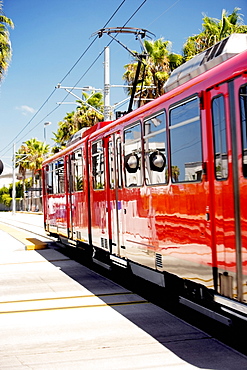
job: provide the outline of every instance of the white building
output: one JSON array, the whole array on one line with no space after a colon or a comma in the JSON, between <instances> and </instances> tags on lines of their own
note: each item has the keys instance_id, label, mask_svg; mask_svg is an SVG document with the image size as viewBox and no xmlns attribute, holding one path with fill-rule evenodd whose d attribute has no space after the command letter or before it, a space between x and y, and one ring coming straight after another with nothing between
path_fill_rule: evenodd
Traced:
<instances>
[{"instance_id":1,"label":"white building","mask_svg":"<svg viewBox=\"0 0 247 370\"><path fill-rule=\"evenodd\" d=\"M4 186L8 187L13 181L13 168L11 166L4 163L4 168L2 174L0 176L0 188L4 187Z\"/></svg>"}]
</instances>

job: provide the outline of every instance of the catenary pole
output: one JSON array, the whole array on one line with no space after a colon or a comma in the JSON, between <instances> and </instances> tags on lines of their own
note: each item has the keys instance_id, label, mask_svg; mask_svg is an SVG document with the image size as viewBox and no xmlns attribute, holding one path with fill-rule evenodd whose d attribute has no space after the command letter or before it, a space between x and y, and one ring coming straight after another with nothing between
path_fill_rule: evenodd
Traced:
<instances>
[{"instance_id":1,"label":"catenary pole","mask_svg":"<svg viewBox=\"0 0 247 370\"><path fill-rule=\"evenodd\" d=\"M104 121L108 121L111 120L111 115L110 96L110 59L109 54L110 56L109 47L105 47L104 52Z\"/></svg>"},{"instance_id":2,"label":"catenary pole","mask_svg":"<svg viewBox=\"0 0 247 370\"><path fill-rule=\"evenodd\" d=\"M15 185L16 177L16 168L15 170L16 165L15 148L15 142L13 145L13 181L12 198L12 214L15 215L16 211L16 183Z\"/></svg>"}]
</instances>

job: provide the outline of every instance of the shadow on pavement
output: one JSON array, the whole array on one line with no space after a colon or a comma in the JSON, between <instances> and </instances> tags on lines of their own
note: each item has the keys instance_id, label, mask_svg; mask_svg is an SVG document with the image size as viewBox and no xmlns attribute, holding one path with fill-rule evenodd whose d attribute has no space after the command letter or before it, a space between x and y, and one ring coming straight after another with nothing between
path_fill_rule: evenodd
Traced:
<instances>
[{"instance_id":1,"label":"shadow on pavement","mask_svg":"<svg viewBox=\"0 0 247 370\"><path fill-rule=\"evenodd\" d=\"M151 303L147 302L146 304L122 304L111 306L111 307L151 336L165 347L187 363L202 369L226 370L241 369L247 368L247 361L245 356L238 353L225 346L205 333L188 324L161 308ZM114 282L107 278L107 274L102 275L98 272L92 270L90 265L86 266L82 262L76 250L72 249L72 251L65 248L61 248L51 244L47 249L36 251L42 256L68 276L73 279L95 295L99 297L105 303L109 304L109 295L128 294L130 290ZM52 250L61 253L64 258L59 258L59 253L55 259ZM131 281L126 281L127 285L131 290Z\"/></svg>"}]
</instances>

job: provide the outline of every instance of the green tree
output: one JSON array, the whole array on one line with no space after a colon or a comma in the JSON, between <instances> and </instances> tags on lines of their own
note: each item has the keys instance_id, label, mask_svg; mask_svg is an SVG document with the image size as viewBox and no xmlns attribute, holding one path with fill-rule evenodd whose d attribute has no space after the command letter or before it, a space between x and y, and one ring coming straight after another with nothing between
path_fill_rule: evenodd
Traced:
<instances>
[{"instance_id":1,"label":"green tree","mask_svg":"<svg viewBox=\"0 0 247 370\"><path fill-rule=\"evenodd\" d=\"M172 179L176 182L177 182L180 174L180 170L178 166L172 166Z\"/></svg>"},{"instance_id":2,"label":"green tree","mask_svg":"<svg viewBox=\"0 0 247 370\"><path fill-rule=\"evenodd\" d=\"M42 164L46 156L49 152L49 145L48 145L43 142L39 141L35 138L31 138L33 139L28 140L24 143L26 147L25 149L25 153L27 153L27 157L22 161L25 161L25 168L27 168L31 170L33 174L33 176L37 174L41 175Z\"/></svg>"},{"instance_id":3,"label":"green tree","mask_svg":"<svg viewBox=\"0 0 247 370\"><path fill-rule=\"evenodd\" d=\"M1 81L3 77L5 72L6 72L10 62L12 54L10 41L9 36L8 26L14 29L14 25L11 19L6 17L3 12L3 4L1 0L0 2L0 81Z\"/></svg>"},{"instance_id":4,"label":"green tree","mask_svg":"<svg viewBox=\"0 0 247 370\"><path fill-rule=\"evenodd\" d=\"M97 93L92 93L91 96L85 93L82 94L83 98L82 100L78 100L77 103L79 104L73 117L73 121L77 131L84 127L90 127L97 123L101 121L103 121L104 116L103 115L103 97L101 93L99 92L95 92ZM94 109L93 108L97 108L97 111Z\"/></svg>"},{"instance_id":5,"label":"green tree","mask_svg":"<svg viewBox=\"0 0 247 370\"><path fill-rule=\"evenodd\" d=\"M165 41L161 38L153 41L144 40L144 46L147 52L147 57L143 61L139 76L139 80L143 77L143 85L151 87L147 89L144 89L140 96L142 100L141 105L164 94L164 89L163 87L165 82L169 77L172 70L179 66L183 62L183 58L181 55L170 52L169 49L171 43L169 41ZM123 77L127 85L132 86L135 78L138 63L135 61L124 66L125 70ZM142 83L139 82L136 91L140 93ZM132 92L132 87L127 87L127 92L130 96Z\"/></svg>"},{"instance_id":6,"label":"green tree","mask_svg":"<svg viewBox=\"0 0 247 370\"><path fill-rule=\"evenodd\" d=\"M20 152L16 152L16 159L20 158L21 163L20 163L22 168L28 169L32 171L32 184L37 184L37 181L39 181L39 186L41 189L41 174L42 164L44 160L49 152L49 146L43 142L39 141L35 138L26 141L22 147L21 146ZM33 199L31 199L31 210L33 203ZM25 156L20 157L22 153ZM22 187L25 187L24 182ZM40 210L40 204L38 206ZM39 203L41 202L39 198ZM26 205L23 206L26 208Z\"/></svg>"},{"instance_id":7,"label":"green tree","mask_svg":"<svg viewBox=\"0 0 247 370\"><path fill-rule=\"evenodd\" d=\"M0 190L0 203L1 203L7 206L8 207L10 207L12 199L10 195L10 191L9 188L5 187L2 187Z\"/></svg>"},{"instance_id":8,"label":"green tree","mask_svg":"<svg viewBox=\"0 0 247 370\"><path fill-rule=\"evenodd\" d=\"M5 187L0 188L0 203L4 204L5 206L9 207L11 206L13 189L13 184L10 184L9 187ZM16 182L16 200L20 200L22 197L24 200L24 194L23 183L19 182ZM29 188L32 185L30 179L26 179L25 182L25 188Z\"/></svg>"},{"instance_id":9,"label":"green tree","mask_svg":"<svg viewBox=\"0 0 247 370\"><path fill-rule=\"evenodd\" d=\"M77 101L78 105L75 112L73 111L65 116L63 121L58 122L58 128L57 133L53 132L55 138L53 138L56 144L52 149L53 153L55 153L64 148L65 148L67 143L71 136L84 127L90 127L98 122L103 121L103 97L101 93L96 92L91 94L91 96L85 93L82 94L83 99ZM97 112L95 109L92 108L97 108Z\"/></svg>"},{"instance_id":10,"label":"green tree","mask_svg":"<svg viewBox=\"0 0 247 370\"><path fill-rule=\"evenodd\" d=\"M20 200L18 199L23 198L24 193L23 192L23 185L19 180L18 183L17 181L15 185L16 195L16 200ZM9 192L12 200L13 188L13 184L10 184L9 187Z\"/></svg>"},{"instance_id":11,"label":"green tree","mask_svg":"<svg viewBox=\"0 0 247 370\"><path fill-rule=\"evenodd\" d=\"M55 153L62 149L66 148L66 144L69 139L77 130L74 124L73 118L74 114L74 110L73 112L67 114L64 118L64 120L59 122L58 124L58 128L57 133L53 132L54 137L55 136L52 140L56 143L54 147L52 148L52 152Z\"/></svg>"},{"instance_id":12,"label":"green tree","mask_svg":"<svg viewBox=\"0 0 247 370\"><path fill-rule=\"evenodd\" d=\"M29 164L30 148L25 144L23 144L18 150L15 155L16 165L16 166L19 170L19 177L21 177L22 183L22 195L19 197L22 197L24 200L23 208L26 209L25 199L26 185L26 173L28 168L29 170ZM16 188L16 192L17 194L17 190Z\"/></svg>"},{"instance_id":13,"label":"green tree","mask_svg":"<svg viewBox=\"0 0 247 370\"><path fill-rule=\"evenodd\" d=\"M222 12L221 19L212 18L204 15L202 26L202 31L200 34L189 37L183 47L183 54L186 61L190 59L199 53L214 45L216 43L227 37L233 33L247 33L247 26L243 24L242 17L240 13L239 15L240 8L234 8L233 12L229 15L224 9Z\"/></svg>"}]
</instances>

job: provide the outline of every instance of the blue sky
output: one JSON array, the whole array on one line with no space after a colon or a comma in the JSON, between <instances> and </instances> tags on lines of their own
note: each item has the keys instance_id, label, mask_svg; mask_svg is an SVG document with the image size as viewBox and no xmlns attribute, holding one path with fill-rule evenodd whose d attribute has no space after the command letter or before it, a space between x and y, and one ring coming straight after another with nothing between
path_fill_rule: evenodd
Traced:
<instances>
[{"instance_id":1,"label":"blue sky","mask_svg":"<svg viewBox=\"0 0 247 370\"><path fill-rule=\"evenodd\" d=\"M83 57L81 57L93 39L92 34L103 27L111 17L123 0L32 0L4 0L3 8L5 15L13 20L15 28L10 31L13 53L12 59L8 72L0 86L0 157L7 165L11 165L11 159L14 142L17 150L23 142L34 137L40 140L44 141L44 123L50 121L51 125L46 128L47 143L53 145L52 133L57 131L59 121L63 120L64 116L76 108L75 98L62 89L54 89L62 80L62 86L76 87L92 86L96 88L103 88L104 79L103 54L99 56L111 40L107 34L96 40ZM203 14L220 19L222 9L226 9L229 13L236 7L240 7L243 15L244 24L247 24L247 0L242 0L145 0L126 0L106 27L122 27L141 5L139 10L125 26L143 28L155 34L155 38L163 38L172 42L172 52L181 53L183 44L189 36L199 33L201 29ZM110 46L110 84L123 84L122 76L124 72L124 65L130 62L132 58L125 49L113 41ZM140 45L133 35L122 35L118 37L129 49L140 51ZM127 97L123 88L112 87L111 92L111 106ZM80 90L74 90L75 94L81 96ZM64 100L67 104L56 104Z\"/></svg>"}]
</instances>

